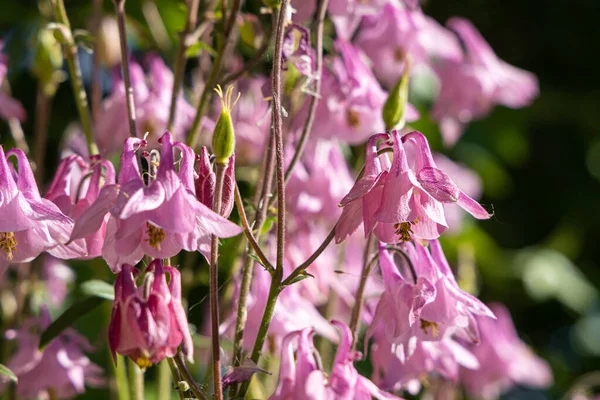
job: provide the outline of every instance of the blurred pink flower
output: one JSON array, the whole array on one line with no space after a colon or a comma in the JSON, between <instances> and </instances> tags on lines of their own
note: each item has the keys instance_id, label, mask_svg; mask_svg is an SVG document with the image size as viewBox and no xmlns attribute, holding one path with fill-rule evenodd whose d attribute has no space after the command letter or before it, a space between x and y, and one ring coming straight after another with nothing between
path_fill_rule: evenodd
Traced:
<instances>
[{"instance_id":1,"label":"blurred pink flower","mask_svg":"<svg viewBox=\"0 0 600 400\"><path fill-rule=\"evenodd\" d=\"M371 60L375 74L385 86L389 88L393 87L400 78L405 68L406 56L410 56L413 65L417 68L433 64L440 59L462 60L462 51L459 41L453 33L442 26L432 18L427 16L418 8L411 9L400 7L389 2L377 14L369 16L364 19L355 43Z\"/></svg>"},{"instance_id":2,"label":"blurred pink flower","mask_svg":"<svg viewBox=\"0 0 600 400\"><path fill-rule=\"evenodd\" d=\"M462 60L450 59L436 64L434 68L441 82L440 93L431 111L432 118L439 123L445 144L451 146L459 139L465 127L470 121L481 118L488 114L496 104L503 105L512 108L520 108L529 105L539 94L538 82L534 74L508 64L498 58L489 45L477 30L468 20L460 18L453 18L448 21L447 25L458 34L465 46L466 53Z\"/></svg>"},{"instance_id":3,"label":"blurred pink flower","mask_svg":"<svg viewBox=\"0 0 600 400\"><path fill-rule=\"evenodd\" d=\"M69 399L85 392L85 385L93 386L101 386L105 383L101 368L92 362L84 355L83 351L94 351L92 347L87 340L72 329L67 329L47 345L43 350L39 350L40 335L50 324L51 320L47 307L42 309L39 317L26 320L18 331L10 330L6 332L7 339L15 339L19 342L17 351L7 363L7 367L13 371L19 380L16 389L16 393L19 397L30 398L37 398L46 394L48 390L52 390L54 396L58 399Z\"/></svg>"},{"instance_id":4,"label":"blurred pink flower","mask_svg":"<svg viewBox=\"0 0 600 400\"><path fill-rule=\"evenodd\" d=\"M8 57L0 52L0 118L5 119L16 118L21 121L26 120L26 112L21 103L4 92L1 88L5 80L8 69ZM4 44L2 40L0 40L0 51L2 51Z\"/></svg>"},{"instance_id":5,"label":"blurred pink flower","mask_svg":"<svg viewBox=\"0 0 600 400\"><path fill-rule=\"evenodd\" d=\"M50 201L41 197L28 160L24 152L19 149L12 149L5 154L0 144L0 251L0 271L10 263L21 263L31 261L41 253L46 251L59 258L64 254L58 245L67 242L71 230L73 226L73 221L62 213L56 205ZM17 170L7 161L10 156L15 156L17 160Z\"/></svg>"},{"instance_id":6,"label":"blurred pink flower","mask_svg":"<svg viewBox=\"0 0 600 400\"><path fill-rule=\"evenodd\" d=\"M115 283L115 298L109 328L109 345L114 358L116 353L129 357L138 364L140 368L145 368L160 361L166 357L172 357L176 354L178 347L182 344L184 352L191 361L193 354L193 345L188 325L185 311L181 302L181 284L180 273L175 267L163 266L162 260L156 259L147 268L141 285L137 288L134 276L139 272L130 265L125 264L117 276ZM168 285L165 273L169 274L169 280Z\"/></svg>"},{"instance_id":7,"label":"blurred pink flower","mask_svg":"<svg viewBox=\"0 0 600 400\"><path fill-rule=\"evenodd\" d=\"M380 389L372 382L358 373L352 363L361 355L350 350L352 338L352 334L346 325L337 321L331 321L340 331L341 339L333 365L331 374L328 376L320 370L315 355L316 351L312 342L313 330L307 329L293 332L286 336L283 343L279 379L279 383L275 392L269 399L273 400L298 400L302 399L327 400L369 400L374 398L381 400L390 400L399 398ZM295 362L293 343L297 340L297 348Z\"/></svg>"},{"instance_id":8,"label":"blurred pink flower","mask_svg":"<svg viewBox=\"0 0 600 400\"><path fill-rule=\"evenodd\" d=\"M61 306L68 293L68 286L75 280L75 275L72 269L62 261L49 255L44 255L43 272L43 278L46 290L46 295L49 305L56 308Z\"/></svg>"},{"instance_id":9,"label":"blurred pink flower","mask_svg":"<svg viewBox=\"0 0 600 400\"><path fill-rule=\"evenodd\" d=\"M485 318L477 318L481 336L480 345L468 347L479 360L481 368L477 370L461 369L461 379L470 395L481 399L490 400L498 398L503 392L518 384L541 388L549 387L553 381L552 372L547 362L536 355L525 343L520 340L513 324L509 311L502 304L490 304L490 308L496 316L496 320Z\"/></svg>"}]
</instances>

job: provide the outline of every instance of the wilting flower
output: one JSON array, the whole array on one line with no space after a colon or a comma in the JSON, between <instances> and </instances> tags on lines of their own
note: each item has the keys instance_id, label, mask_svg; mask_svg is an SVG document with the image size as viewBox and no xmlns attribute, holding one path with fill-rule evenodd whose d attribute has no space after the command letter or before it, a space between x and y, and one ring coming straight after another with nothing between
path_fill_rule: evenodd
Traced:
<instances>
[{"instance_id":1,"label":"wilting flower","mask_svg":"<svg viewBox=\"0 0 600 400\"><path fill-rule=\"evenodd\" d=\"M476 298L460 289L437 241L431 241L430 246L431 253L420 244L405 244L401 250L405 258L403 264L406 270L403 275L399 272L390 252L382 245L380 246L379 261L386 289L379 300L373 321L367 332L367 339L381 329L389 341L397 347L395 351L402 361L408 359L414 352L418 341L439 341L451 335L455 335L471 342L477 342L479 337L475 315L493 318L493 313Z\"/></svg>"},{"instance_id":2,"label":"wilting flower","mask_svg":"<svg viewBox=\"0 0 600 400\"><path fill-rule=\"evenodd\" d=\"M102 369L88 359L82 351L92 351L93 349L86 339L72 329L67 329L47 345L43 350L39 350L40 334L51 324L50 316L47 308L42 308L40 317L27 319L18 331L7 331L6 335L8 339L17 339L19 348L7 364L19 380L16 389L17 396L25 398L37 398L44 395L51 390L57 399L70 399L85 391L85 385L94 386L100 386L104 384Z\"/></svg>"},{"instance_id":3,"label":"wilting flower","mask_svg":"<svg viewBox=\"0 0 600 400\"><path fill-rule=\"evenodd\" d=\"M173 357L176 353L179 346L183 344L183 351L190 360L193 354L193 346L185 311L181 302L181 284L180 273L176 268L169 266L163 266L162 261L158 259L152 262L146 269L142 284L137 288L134 276L140 272L130 265L125 264L117 276L115 283L115 298L109 328L109 345L114 358L116 353L130 357L141 368L145 368L160 361L166 357ZM168 284L165 273L170 275Z\"/></svg>"},{"instance_id":4,"label":"wilting flower","mask_svg":"<svg viewBox=\"0 0 600 400\"><path fill-rule=\"evenodd\" d=\"M140 174L136 154L144 143L141 139L131 138L126 140L121 162L117 185L107 185L101 191L96 202L77 219L71 240L87 237L98 229L106 214L110 212L102 255L114 272L118 272L120 264L126 263L135 264L146 254L156 258L167 258L178 254L181 250L209 252L210 235L214 234L220 237L230 237L241 233L241 228L215 213L210 208L199 202L196 196L193 177L195 156L191 148L181 143L173 143L171 134L167 131L159 141L162 145L159 164L155 176L151 176L147 186ZM181 155L179 171L175 171L173 147L180 149Z\"/></svg>"},{"instance_id":5,"label":"wilting flower","mask_svg":"<svg viewBox=\"0 0 600 400\"><path fill-rule=\"evenodd\" d=\"M10 263L19 263L31 261L38 256L41 252L46 251L57 257L62 258L63 252L58 245L67 242L69 234L73 226L72 220L60 212L59 208L49 200L41 198L34 176L26 156L21 149L12 149L5 154L2 146L0 146L0 269ZM10 165L7 159L11 156L15 156L17 160L17 171Z\"/></svg>"},{"instance_id":6,"label":"wilting flower","mask_svg":"<svg viewBox=\"0 0 600 400\"><path fill-rule=\"evenodd\" d=\"M365 17L355 43L372 61L375 74L387 88L391 88L401 76L408 56L410 56L412 63L417 69L424 66L433 64L440 59L462 60L462 51L459 42L454 34L426 15L419 9L401 8L389 1L377 14Z\"/></svg>"},{"instance_id":7,"label":"wilting flower","mask_svg":"<svg viewBox=\"0 0 600 400\"><path fill-rule=\"evenodd\" d=\"M496 56L491 48L474 26L467 20L460 18L451 18L447 25L457 33L465 45L466 53L462 60L448 60L436 64L434 68L439 77L441 84L440 92L431 112L432 118L439 122L445 143L452 146L461 135L465 127L470 121L484 117L498 104L513 108L519 108L529 105L539 92L537 80L534 74L505 63Z\"/></svg>"},{"instance_id":8,"label":"wilting flower","mask_svg":"<svg viewBox=\"0 0 600 400\"><path fill-rule=\"evenodd\" d=\"M130 71L136 109L137 130L136 135L141 138L148 132L148 139L150 146L154 146L160 134L167 129L173 84L173 74L158 56L153 55L148 57L149 73L148 86L142 67L134 61L130 61ZM102 154L106 156L120 150L120 144L130 135L128 123L122 123L128 119L127 114L125 85L121 77L116 74L113 81L113 91L103 104L96 126L96 140ZM185 132L190 128L196 110L179 95L176 106L177 110L172 132L178 140L183 140Z\"/></svg>"},{"instance_id":9,"label":"wilting flower","mask_svg":"<svg viewBox=\"0 0 600 400\"><path fill-rule=\"evenodd\" d=\"M279 382L275 393L269 398L273 400L315 399L326 400L340 400L344 399L367 400L374 398L385 400L398 399L398 397L380 390L374 383L359 374L353 365L353 361L360 357L359 353L351 351L352 334L349 328L341 322L331 321L341 332L341 339L333 365L331 374L327 377L323 371L319 369L315 355L316 351L313 346L312 341L313 330L309 329L290 333L283 341ZM293 341L297 340L296 359L294 363Z\"/></svg>"},{"instance_id":10,"label":"wilting flower","mask_svg":"<svg viewBox=\"0 0 600 400\"><path fill-rule=\"evenodd\" d=\"M78 218L97 200L102 187L115 184L115 171L113 165L107 160L101 160L98 156L91 157L91 166L79 156L71 155L62 160L58 167L57 171L49 189L44 197L57 205L64 214L74 219ZM108 216L105 216L99 228L93 233L83 239L79 239L67 245L60 245L63 251L62 258L81 258L88 259L100 256L102 252Z\"/></svg>"},{"instance_id":11,"label":"wilting flower","mask_svg":"<svg viewBox=\"0 0 600 400\"><path fill-rule=\"evenodd\" d=\"M0 118L7 120L10 118L16 118L22 121L26 119L26 113L21 103L16 100L5 93L1 88L5 80L8 69L8 57L0 52ZM2 40L0 40L0 51L2 51L4 44Z\"/></svg>"},{"instance_id":12,"label":"wilting flower","mask_svg":"<svg viewBox=\"0 0 600 400\"><path fill-rule=\"evenodd\" d=\"M518 384L541 388L545 388L552 384L552 373L547 362L535 355L531 349L523 342L519 338L511 319L509 311L502 304L491 304L490 307L496 316L496 321L488 318L477 318L482 340L479 345L468 347L481 363L481 368L477 370L461 369L461 379L470 395L483 399L496 399L505 391Z\"/></svg>"},{"instance_id":13,"label":"wilting flower","mask_svg":"<svg viewBox=\"0 0 600 400\"><path fill-rule=\"evenodd\" d=\"M391 166L387 167L387 159L377 156L377 140L384 139L385 135L374 135L368 143L364 177L358 180L352 189L340 204L345 207L335 234L339 243L363 222L366 235L373 230L380 240L389 243L409 241L412 237L427 240L437 239L447 227L443 205L455 203L478 219L486 219L492 217L484 208L460 190L448 176L436 166L426 139L420 132L412 132L402 137L397 131L393 131L393 159ZM414 159L409 160L405 147L408 143L413 144Z\"/></svg>"}]
</instances>

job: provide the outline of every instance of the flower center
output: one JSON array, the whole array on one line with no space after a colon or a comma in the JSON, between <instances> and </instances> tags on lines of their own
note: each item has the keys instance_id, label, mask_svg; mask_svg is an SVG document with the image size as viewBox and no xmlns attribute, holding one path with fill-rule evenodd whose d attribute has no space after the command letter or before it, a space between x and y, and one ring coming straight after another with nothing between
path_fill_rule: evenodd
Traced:
<instances>
[{"instance_id":1,"label":"flower center","mask_svg":"<svg viewBox=\"0 0 600 400\"><path fill-rule=\"evenodd\" d=\"M163 229L151 224L148 222L146 222L147 230L146 228L146 233L148 237L147 241L151 247L156 249L160 251L161 250L160 243L166 238L166 234Z\"/></svg>"},{"instance_id":2,"label":"flower center","mask_svg":"<svg viewBox=\"0 0 600 400\"><path fill-rule=\"evenodd\" d=\"M360 125L360 121L359 114L355 111L351 109L347 109L346 113L346 117L348 125L352 128L358 128Z\"/></svg>"},{"instance_id":3,"label":"flower center","mask_svg":"<svg viewBox=\"0 0 600 400\"><path fill-rule=\"evenodd\" d=\"M393 227L396 229L395 234L399 235L400 242L406 242L411 240L411 236L414 232L412 230L412 226L418 223L419 219L418 216L415 220L411 221L396 223Z\"/></svg>"},{"instance_id":4,"label":"flower center","mask_svg":"<svg viewBox=\"0 0 600 400\"><path fill-rule=\"evenodd\" d=\"M420 327L426 335L430 333L426 330L431 327L431 334L433 338L437 338L439 336L440 332L439 328L437 324L437 323L429 321L422 319L420 319Z\"/></svg>"},{"instance_id":5,"label":"flower center","mask_svg":"<svg viewBox=\"0 0 600 400\"><path fill-rule=\"evenodd\" d=\"M0 232L0 247L5 253L8 260L13 260L13 251L15 251L18 243L13 232Z\"/></svg>"},{"instance_id":6,"label":"flower center","mask_svg":"<svg viewBox=\"0 0 600 400\"><path fill-rule=\"evenodd\" d=\"M141 370L144 370L152 365L152 362L146 357L142 355L135 360L136 364L138 365Z\"/></svg>"}]
</instances>

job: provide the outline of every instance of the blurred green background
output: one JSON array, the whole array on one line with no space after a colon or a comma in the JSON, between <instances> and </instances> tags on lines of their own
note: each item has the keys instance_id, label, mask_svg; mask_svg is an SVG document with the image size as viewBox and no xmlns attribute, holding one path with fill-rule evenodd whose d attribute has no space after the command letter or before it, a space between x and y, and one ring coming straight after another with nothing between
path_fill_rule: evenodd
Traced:
<instances>
[{"instance_id":1,"label":"blurred green background","mask_svg":"<svg viewBox=\"0 0 600 400\"><path fill-rule=\"evenodd\" d=\"M460 267L462 281L478 289L482 300L503 302L509 307L522 338L551 363L556 385L546 393L515 389L504 397L526 399L560 398L582 375L600 368L600 303L597 298L600 285L600 142L599 128L600 84L598 77L598 57L600 2L593 0L566 1L468 0L431 0L423 4L424 11L442 23L452 16L462 16L472 20L500 57L509 63L534 72L539 77L541 95L530 108L511 110L500 107L484 120L471 123L462 139L446 154L478 171L484 182L483 204L492 204L496 216L488 221L467 225L459 236L447 236L443 242L450 259ZM29 118L22 126L29 140L33 130L36 82L28 68L33 58L31 46L37 30L49 21L40 17L37 0L4 0L0 14L0 36L5 39L10 59L9 78L14 95L26 106ZM70 85L62 83L53 102L49 131L46 177L51 175L58 158L57 149L66 126L77 118ZM105 366L109 366L108 353L104 345L110 307L109 303L103 308L79 321L77 327L101 350L91 358ZM131 42L136 51L157 50L138 0L127 0L128 14L136 29ZM175 43L175 32L182 27L185 9L182 1L157 0L156 4L169 31L171 46ZM88 28L91 0L66 0L67 10L74 28ZM95 277L112 278L107 268L97 261L85 268L83 263L73 263L79 282ZM416 124L440 150L437 128L426 119ZM84 78L89 82L90 55L81 50ZM192 304L203 299L205 290L201 279L191 298ZM201 304L190 313L190 322L200 323L204 317ZM1 122L0 135L2 144L10 144L7 124ZM106 390L90 390L83 398L106 398ZM169 61L174 50L173 46L161 53ZM105 1L105 12L112 13L111 1ZM69 302L81 295L75 292ZM251 2L255 11L259 2Z\"/></svg>"}]
</instances>

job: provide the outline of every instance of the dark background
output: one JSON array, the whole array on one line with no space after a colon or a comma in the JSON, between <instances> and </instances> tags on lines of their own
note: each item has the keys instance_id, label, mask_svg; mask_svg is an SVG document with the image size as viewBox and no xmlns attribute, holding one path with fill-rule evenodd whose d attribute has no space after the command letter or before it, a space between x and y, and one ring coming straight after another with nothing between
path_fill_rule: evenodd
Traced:
<instances>
[{"instance_id":1,"label":"dark background","mask_svg":"<svg viewBox=\"0 0 600 400\"><path fill-rule=\"evenodd\" d=\"M537 74L542 95L527 109L511 110L500 107L484 120L471 123L462 139L447 154L476 170L484 180L483 204L493 204L495 216L492 220L467 226L461 236L445 238L444 246L455 263L465 246L474 250L480 295L485 301L501 301L509 307L522 338L551 363L556 383L550 391L543 393L517 389L505 398L557 398L566 392L580 376L600 368L600 304L597 293L600 288L600 159L598 54L600 39L600 2L592 0L567 1L469 0L431 0L423 5L424 11L443 23L451 16L462 16L472 20L501 59ZM30 46L35 31L48 21L40 18L36 0L3 0L0 15L0 36L5 38L11 60L9 78L15 96L26 106L29 117L23 126L27 136L33 132L36 81L27 68L33 56ZM46 169L49 177L54 170L61 136L67 124L77 118L70 85L64 82L56 93L51 115ZM80 321L77 327L102 349L94 358L105 367L109 366L102 328L108 319L110 305ZM139 0L127 0L128 15L139 24L133 43L139 51L153 48L142 14ZM159 0L157 4L171 34L182 26L184 13L182 2ZM91 1L65 0L73 28L88 28ZM77 280L83 281L93 276L111 277L100 261L90 267L76 266ZM436 143L436 127L425 119L417 124ZM10 144L6 123L0 124L1 143ZM104 398L104 391L90 391L84 398ZM90 56L83 54L82 63L86 77ZM105 1L106 13L112 12L111 2ZM189 318L202 319L201 312Z\"/></svg>"}]
</instances>

